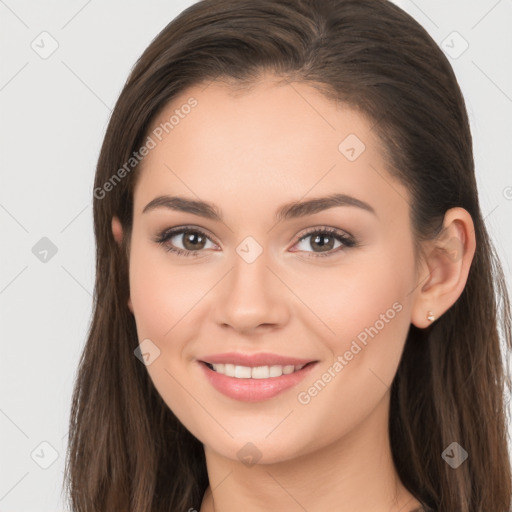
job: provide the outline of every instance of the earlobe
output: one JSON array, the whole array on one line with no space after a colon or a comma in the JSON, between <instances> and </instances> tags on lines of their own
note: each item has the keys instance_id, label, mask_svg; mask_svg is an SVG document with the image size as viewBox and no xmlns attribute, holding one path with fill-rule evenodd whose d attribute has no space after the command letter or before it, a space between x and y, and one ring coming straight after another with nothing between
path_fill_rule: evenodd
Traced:
<instances>
[{"instance_id":1,"label":"earlobe","mask_svg":"<svg viewBox=\"0 0 512 512\"><path fill-rule=\"evenodd\" d=\"M469 213L464 209L458 207L450 209L446 212L443 224L443 229L436 239L429 242L427 255L423 262L424 268L415 292L411 321L417 328L426 328L435 321L455 303L462 293L466 284L476 247L476 242L473 222Z\"/></svg>"},{"instance_id":2,"label":"earlobe","mask_svg":"<svg viewBox=\"0 0 512 512\"><path fill-rule=\"evenodd\" d=\"M123 230L122 225L118 217L117 216L113 216L111 224L112 233L115 240L118 244L121 244L123 236Z\"/></svg>"}]
</instances>

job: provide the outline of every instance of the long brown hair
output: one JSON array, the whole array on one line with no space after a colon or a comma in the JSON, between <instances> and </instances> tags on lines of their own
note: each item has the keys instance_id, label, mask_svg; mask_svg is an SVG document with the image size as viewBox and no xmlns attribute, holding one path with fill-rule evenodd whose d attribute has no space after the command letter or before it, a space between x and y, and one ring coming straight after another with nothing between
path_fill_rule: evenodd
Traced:
<instances>
[{"instance_id":1,"label":"long brown hair","mask_svg":"<svg viewBox=\"0 0 512 512\"><path fill-rule=\"evenodd\" d=\"M127 306L129 241L132 222L133 188L138 169L125 166L144 143L151 121L173 97L190 86L222 79L238 84L253 84L264 71L317 87L329 98L344 102L367 117L383 144L390 172L409 188L412 198L410 215L416 243L438 235L445 211L453 207L465 208L473 218L477 247L464 291L452 307L426 330L411 325L399 368L392 385L389 429L394 462L402 482L418 500L439 512L510 512L511 503L511 473L508 448L505 396L511 381L501 357L512 349L510 305L501 266L487 232L478 201L471 136L464 100L450 63L430 36L412 17L386 0L201 0L181 13L163 29L137 61L120 95L107 128L96 171L93 205L97 260L93 316L75 384L71 414L65 483L72 509L77 512L156 512L198 509L208 483L203 446L183 426L158 394L145 368L133 354L138 342L134 318ZM469 459L455 470L444 461L440 454L455 440L469 453ZM118 215L125 231L124 246L118 246L111 233L111 218Z\"/></svg>"}]
</instances>

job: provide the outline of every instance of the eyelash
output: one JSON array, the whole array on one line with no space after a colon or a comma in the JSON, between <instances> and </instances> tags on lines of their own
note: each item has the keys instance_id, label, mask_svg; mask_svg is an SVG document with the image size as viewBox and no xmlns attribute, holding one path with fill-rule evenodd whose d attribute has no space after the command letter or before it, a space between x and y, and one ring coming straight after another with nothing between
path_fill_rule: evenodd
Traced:
<instances>
[{"instance_id":1,"label":"eyelash","mask_svg":"<svg viewBox=\"0 0 512 512\"><path fill-rule=\"evenodd\" d=\"M342 243L341 247L322 253L316 253L307 251L312 258L332 256L338 253L343 248L349 248L356 247L358 244L356 240L350 236L348 236L336 229L328 227L323 227L319 228L311 228L304 233L294 242L293 246L314 234L326 234L331 236ZM210 238L203 230L190 226L183 226L183 227L164 230L153 240L157 243L163 246L166 251L174 253L180 256L189 256L196 257L200 256L201 250L194 251L181 249L166 244L166 242L174 236L185 233L192 233L199 234L210 240Z\"/></svg>"}]
</instances>

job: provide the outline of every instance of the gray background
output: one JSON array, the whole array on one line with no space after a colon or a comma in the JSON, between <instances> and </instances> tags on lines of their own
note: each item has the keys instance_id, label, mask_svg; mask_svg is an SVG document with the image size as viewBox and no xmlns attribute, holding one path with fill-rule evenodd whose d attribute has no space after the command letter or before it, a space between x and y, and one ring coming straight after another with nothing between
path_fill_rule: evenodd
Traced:
<instances>
[{"instance_id":1,"label":"gray background","mask_svg":"<svg viewBox=\"0 0 512 512\"><path fill-rule=\"evenodd\" d=\"M0 0L1 65L0 70L0 166L2 182L0 189L0 219L2 234L0 277L0 300L2 328L0 371L0 512L53 512L66 510L60 494L67 438L67 428L73 380L89 324L94 276L94 247L91 204L94 170L110 111L135 60L155 36L175 16L194 1L70 1L58 0L35 2ZM511 282L512 233L510 226L512 206L512 30L512 0L435 1L419 0L396 0L398 4L420 22L449 56L467 102L473 136L479 193L486 223L503 262L509 286Z\"/></svg>"}]
</instances>

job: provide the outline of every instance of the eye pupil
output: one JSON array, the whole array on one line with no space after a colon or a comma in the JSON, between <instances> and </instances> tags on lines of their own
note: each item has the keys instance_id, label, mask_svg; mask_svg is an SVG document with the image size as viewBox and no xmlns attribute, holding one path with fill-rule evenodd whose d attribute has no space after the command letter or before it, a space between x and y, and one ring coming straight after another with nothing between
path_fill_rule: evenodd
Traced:
<instances>
[{"instance_id":1,"label":"eye pupil","mask_svg":"<svg viewBox=\"0 0 512 512\"><path fill-rule=\"evenodd\" d=\"M314 250L315 246L319 247L323 249L331 250L333 248L334 244L334 238L331 236L325 236L317 234L316 236L312 238L311 245L311 246ZM330 240L330 243L326 243L326 240Z\"/></svg>"},{"instance_id":2,"label":"eye pupil","mask_svg":"<svg viewBox=\"0 0 512 512\"><path fill-rule=\"evenodd\" d=\"M202 249L204 246L206 239L199 233L194 232L190 232L184 236L184 244L185 249L189 250Z\"/></svg>"}]
</instances>

